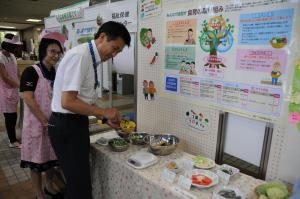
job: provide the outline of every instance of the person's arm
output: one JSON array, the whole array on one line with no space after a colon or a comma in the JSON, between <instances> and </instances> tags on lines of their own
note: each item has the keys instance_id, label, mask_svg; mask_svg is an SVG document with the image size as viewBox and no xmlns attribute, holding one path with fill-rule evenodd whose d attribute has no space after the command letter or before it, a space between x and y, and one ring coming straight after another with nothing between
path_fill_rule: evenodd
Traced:
<instances>
[{"instance_id":1,"label":"person's arm","mask_svg":"<svg viewBox=\"0 0 300 199\"><path fill-rule=\"evenodd\" d=\"M99 119L103 119L105 116L108 120L109 118L108 124L114 128L117 128L119 122L121 118L119 113L117 109L113 108L103 109L98 107L94 105L90 105L86 103L77 97L78 93L77 91L63 91L61 100L62 108L66 109L72 112L80 114L89 116L91 115L95 116Z\"/></svg>"},{"instance_id":2,"label":"person's arm","mask_svg":"<svg viewBox=\"0 0 300 199\"><path fill-rule=\"evenodd\" d=\"M43 114L34 98L34 93L31 91L24 91L23 94L23 99L26 104L29 108L30 110L35 116L42 124L42 125L46 127L48 123L48 121L45 115Z\"/></svg>"},{"instance_id":3,"label":"person's arm","mask_svg":"<svg viewBox=\"0 0 300 199\"><path fill-rule=\"evenodd\" d=\"M8 74L6 70L4 65L1 62L0 64L0 76L6 84L7 84L13 88L19 88L19 82L14 81Z\"/></svg>"}]
</instances>

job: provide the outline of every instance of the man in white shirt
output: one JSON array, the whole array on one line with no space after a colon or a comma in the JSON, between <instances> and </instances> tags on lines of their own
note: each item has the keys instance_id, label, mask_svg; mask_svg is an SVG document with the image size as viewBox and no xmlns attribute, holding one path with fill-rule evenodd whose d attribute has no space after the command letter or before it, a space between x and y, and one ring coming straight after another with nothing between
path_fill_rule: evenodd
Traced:
<instances>
[{"instance_id":1,"label":"man in white shirt","mask_svg":"<svg viewBox=\"0 0 300 199\"><path fill-rule=\"evenodd\" d=\"M58 68L54 85L53 96L51 107L53 113L50 118L48 127L50 139L67 181L67 192L69 199L92 199L89 160L89 141L88 116L91 115L95 116L99 119L107 120L107 123L114 128L118 127L120 118L119 112L114 108L103 109L94 105L97 98L96 89L99 84L97 72L97 67L100 63L116 56L123 49L125 45L129 46L131 38L129 33L125 26L116 22L109 21L103 24L99 29L95 36L95 40L75 47L68 51L60 63Z\"/></svg>"}]
</instances>

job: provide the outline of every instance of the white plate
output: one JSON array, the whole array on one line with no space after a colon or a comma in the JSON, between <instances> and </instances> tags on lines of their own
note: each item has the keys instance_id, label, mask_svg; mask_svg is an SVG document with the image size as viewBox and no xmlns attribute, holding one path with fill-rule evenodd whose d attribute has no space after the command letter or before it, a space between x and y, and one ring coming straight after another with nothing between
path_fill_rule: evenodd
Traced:
<instances>
[{"instance_id":1,"label":"white plate","mask_svg":"<svg viewBox=\"0 0 300 199\"><path fill-rule=\"evenodd\" d=\"M193 171L189 171L188 170L187 175L192 181L192 175L196 175L200 174L208 177L212 180L212 183L208 185L201 185L192 183L193 186L200 188L208 188L213 186L219 183L219 177L214 173L208 170L196 169L191 170Z\"/></svg>"},{"instance_id":2,"label":"white plate","mask_svg":"<svg viewBox=\"0 0 300 199\"><path fill-rule=\"evenodd\" d=\"M216 189L215 190L213 193L213 198L211 199L227 199L227 198L220 195L219 194L220 191L223 190L230 190L234 191L236 195L241 197L241 199L245 199L245 194L238 189L237 187L231 186L222 186L220 187L219 187Z\"/></svg>"},{"instance_id":3,"label":"white plate","mask_svg":"<svg viewBox=\"0 0 300 199\"><path fill-rule=\"evenodd\" d=\"M215 167L215 162L213 160L202 156L205 162L205 166L203 161L203 163L201 163L195 162L194 158L198 157L197 156L193 158L193 163L194 167L201 169L210 169L214 167Z\"/></svg>"}]
</instances>

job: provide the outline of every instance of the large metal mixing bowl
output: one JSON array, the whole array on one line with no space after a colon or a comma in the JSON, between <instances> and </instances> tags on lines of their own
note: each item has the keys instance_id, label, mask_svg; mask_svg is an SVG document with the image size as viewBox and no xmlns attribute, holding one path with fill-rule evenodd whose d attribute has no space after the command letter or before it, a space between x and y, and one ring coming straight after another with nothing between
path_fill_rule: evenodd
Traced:
<instances>
[{"instance_id":1,"label":"large metal mixing bowl","mask_svg":"<svg viewBox=\"0 0 300 199\"><path fill-rule=\"evenodd\" d=\"M179 142L179 138L173 135L166 134L166 135L161 134L159 135L150 135L148 141L149 139L149 151L156 155L162 155L160 156L167 155L168 155L175 151Z\"/></svg>"}]
</instances>

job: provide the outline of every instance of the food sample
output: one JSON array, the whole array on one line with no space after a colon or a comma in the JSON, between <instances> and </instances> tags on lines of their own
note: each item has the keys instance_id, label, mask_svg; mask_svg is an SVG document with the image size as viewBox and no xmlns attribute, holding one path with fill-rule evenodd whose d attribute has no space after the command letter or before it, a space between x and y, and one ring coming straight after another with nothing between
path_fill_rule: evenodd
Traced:
<instances>
[{"instance_id":1,"label":"food sample","mask_svg":"<svg viewBox=\"0 0 300 199\"><path fill-rule=\"evenodd\" d=\"M200 168L204 168L204 169L208 168L212 168L215 164L213 161L208 158L201 156L197 156L193 158L194 166Z\"/></svg>"},{"instance_id":2,"label":"food sample","mask_svg":"<svg viewBox=\"0 0 300 199\"><path fill-rule=\"evenodd\" d=\"M221 190L218 192L218 196L219 195L225 198L232 199L241 199L242 197L236 194L237 193L233 190L224 189L226 190Z\"/></svg>"},{"instance_id":3,"label":"food sample","mask_svg":"<svg viewBox=\"0 0 300 199\"><path fill-rule=\"evenodd\" d=\"M115 138L110 141L111 145L116 146L114 147L118 147L128 145L128 143L123 139L119 138Z\"/></svg>"},{"instance_id":4,"label":"food sample","mask_svg":"<svg viewBox=\"0 0 300 199\"><path fill-rule=\"evenodd\" d=\"M192 183L195 184L199 185L206 186L210 185L212 183L212 179L202 174L194 174L196 175L192 175Z\"/></svg>"},{"instance_id":5,"label":"food sample","mask_svg":"<svg viewBox=\"0 0 300 199\"><path fill-rule=\"evenodd\" d=\"M133 131L136 126L135 122L127 120L123 120L120 122L120 126L123 132L127 133L131 133Z\"/></svg>"},{"instance_id":6,"label":"food sample","mask_svg":"<svg viewBox=\"0 0 300 199\"><path fill-rule=\"evenodd\" d=\"M259 195L259 199L288 199L290 195L290 194L287 188L283 183L277 182L270 182L258 186L256 189L257 194Z\"/></svg>"},{"instance_id":7,"label":"food sample","mask_svg":"<svg viewBox=\"0 0 300 199\"><path fill-rule=\"evenodd\" d=\"M222 168L221 171L224 171L222 172L226 173L230 175L234 175L232 174L234 173L231 168Z\"/></svg>"},{"instance_id":8,"label":"food sample","mask_svg":"<svg viewBox=\"0 0 300 199\"><path fill-rule=\"evenodd\" d=\"M173 161L171 161L171 162L167 164L167 168L171 170L178 169L178 168L177 164Z\"/></svg>"}]
</instances>

